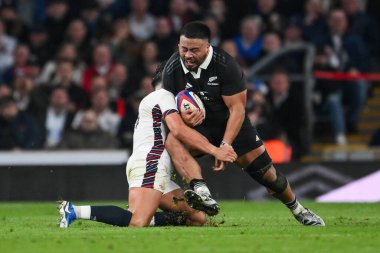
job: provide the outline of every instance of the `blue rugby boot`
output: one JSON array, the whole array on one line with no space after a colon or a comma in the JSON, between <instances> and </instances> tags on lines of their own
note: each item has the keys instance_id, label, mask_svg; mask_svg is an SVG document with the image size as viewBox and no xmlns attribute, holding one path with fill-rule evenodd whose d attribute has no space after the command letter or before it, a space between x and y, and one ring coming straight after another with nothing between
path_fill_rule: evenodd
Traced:
<instances>
[{"instance_id":1,"label":"blue rugby boot","mask_svg":"<svg viewBox=\"0 0 380 253\"><path fill-rule=\"evenodd\" d=\"M77 217L76 216L72 203L68 201L62 200L64 201L61 201L58 207L59 212L60 216L59 227L62 228L68 228L71 224L71 223L75 221Z\"/></svg>"}]
</instances>

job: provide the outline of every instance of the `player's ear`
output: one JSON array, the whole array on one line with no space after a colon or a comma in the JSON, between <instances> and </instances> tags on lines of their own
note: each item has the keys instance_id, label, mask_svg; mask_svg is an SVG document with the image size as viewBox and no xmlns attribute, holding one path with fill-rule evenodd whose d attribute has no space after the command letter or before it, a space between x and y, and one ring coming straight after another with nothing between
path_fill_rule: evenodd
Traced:
<instances>
[{"instance_id":1,"label":"player's ear","mask_svg":"<svg viewBox=\"0 0 380 253\"><path fill-rule=\"evenodd\" d=\"M210 48L210 43L208 41L206 45L207 50L207 54L209 52Z\"/></svg>"}]
</instances>

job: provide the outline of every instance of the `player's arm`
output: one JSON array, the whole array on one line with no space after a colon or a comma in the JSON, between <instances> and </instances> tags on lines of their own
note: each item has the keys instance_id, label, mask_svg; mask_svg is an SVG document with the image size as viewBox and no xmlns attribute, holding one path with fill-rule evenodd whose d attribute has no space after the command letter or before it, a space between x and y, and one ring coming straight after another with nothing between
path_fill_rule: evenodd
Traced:
<instances>
[{"instance_id":1,"label":"player's arm","mask_svg":"<svg viewBox=\"0 0 380 253\"><path fill-rule=\"evenodd\" d=\"M243 91L238 93L230 96L222 96L222 98L227 107L228 107L230 114L225 131L223 139L223 141L230 145L231 145L234 140L239 132L243 123L245 116L245 108L246 104L247 92L246 90Z\"/></svg>"},{"instance_id":2,"label":"player's arm","mask_svg":"<svg viewBox=\"0 0 380 253\"><path fill-rule=\"evenodd\" d=\"M168 127L171 133L176 138L187 145L200 151L204 153L209 154L213 156L217 159L227 162L231 162L236 160L237 156L232 147L228 147L218 148L213 145L202 135L193 129L187 126L183 121L181 117L178 113L171 113L165 117L166 124Z\"/></svg>"}]
</instances>

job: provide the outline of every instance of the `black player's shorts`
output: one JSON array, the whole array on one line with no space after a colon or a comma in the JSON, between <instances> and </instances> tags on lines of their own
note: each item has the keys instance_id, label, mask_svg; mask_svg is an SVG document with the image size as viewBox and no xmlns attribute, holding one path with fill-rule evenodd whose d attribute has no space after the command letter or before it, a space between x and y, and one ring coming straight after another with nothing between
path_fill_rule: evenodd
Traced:
<instances>
[{"instance_id":1,"label":"black player's shorts","mask_svg":"<svg viewBox=\"0 0 380 253\"><path fill-rule=\"evenodd\" d=\"M238 156L243 155L263 145L262 141L259 137L257 132L254 126L252 125L247 117L245 118L240 131L232 144L233 147ZM214 145L218 147L223 139L224 134L226 127L227 122L223 122L207 121L207 119L204 123L194 129L203 135Z\"/></svg>"}]
</instances>

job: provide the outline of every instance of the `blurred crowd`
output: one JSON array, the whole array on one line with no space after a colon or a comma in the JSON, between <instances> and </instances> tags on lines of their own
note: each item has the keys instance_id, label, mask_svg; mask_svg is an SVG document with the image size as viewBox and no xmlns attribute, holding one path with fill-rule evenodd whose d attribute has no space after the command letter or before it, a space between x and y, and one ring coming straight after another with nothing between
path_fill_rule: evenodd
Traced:
<instances>
[{"instance_id":1,"label":"blurred crowd","mask_svg":"<svg viewBox=\"0 0 380 253\"><path fill-rule=\"evenodd\" d=\"M203 20L210 27L212 34L211 44L222 48L237 60L245 71L265 57L287 46L302 43L312 43L316 49L314 69L357 73L374 71L379 59L379 22L373 17L380 17L379 1L337 0L245 0L238 1L220 0L32 0L0 0L0 150L31 149L110 149L131 147L133 130L139 104L142 98L153 91L151 84L152 75L158 63L168 59L176 49L179 31L185 23L194 20ZM302 99L294 94L290 74L301 70L292 68L292 59L282 59L270 71L271 78L267 83L249 80L248 110L251 121L257 125L264 139L285 139L293 150L293 157L298 158L302 153L302 127L305 123ZM317 81L315 90L321 96L315 112L328 112L332 126L331 130L337 143L346 144L346 133L357 131L357 122L368 93L369 83L365 80L346 82Z\"/></svg>"}]
</instances>

